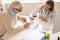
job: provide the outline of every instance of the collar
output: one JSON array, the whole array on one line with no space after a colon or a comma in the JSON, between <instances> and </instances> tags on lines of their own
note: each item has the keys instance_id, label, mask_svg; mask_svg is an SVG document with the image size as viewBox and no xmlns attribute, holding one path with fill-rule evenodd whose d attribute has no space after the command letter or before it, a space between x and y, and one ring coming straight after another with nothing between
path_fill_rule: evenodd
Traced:
<instances>
[{"instance_id":1,"label":"collar","mask_svg":"<svg viewBox=\"0 0 60 40\"><path fill-rule=\"evenodd\" d=\"M10 14L11 14L15 21L16 19L16 14L9 8L8 10Z\"/></svg>"}]
</instances>

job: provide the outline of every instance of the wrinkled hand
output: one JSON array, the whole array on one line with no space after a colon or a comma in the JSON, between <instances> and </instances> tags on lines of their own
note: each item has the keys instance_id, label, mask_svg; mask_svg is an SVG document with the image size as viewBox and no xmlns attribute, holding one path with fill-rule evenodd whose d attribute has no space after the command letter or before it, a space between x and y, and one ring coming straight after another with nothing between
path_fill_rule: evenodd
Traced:
<instances>
[{"instance_id":1,"label":"wrinkled hand","mask_svg":"<svg viewBox=\"0 0 60 40\"><path fill-rule=\"evenodd\" d=\"M22 17L19 15L18 16L18 20L20 20L24 22L27 22L26 18Z\"/></svg>"},{"instance_id":2,"label":"wrinkled hand","mask_svg":"<svg viewBox=\"0 0 60 40\"><path fill-rule=\"evenodd\" d=\"M24 28L29 28L29 25L31 24L27 23L24 25Z\"/></svg>"},{"instance_id":3,"label":"wrinkled hand","mask_svg":"<svg viewBox=\"0 0 60 40\"><path fill-rule=\"evenodd\" d=\"M24 22L27 22L26 18L22 18L20 19Z\"/></svg>"}]
</instances>

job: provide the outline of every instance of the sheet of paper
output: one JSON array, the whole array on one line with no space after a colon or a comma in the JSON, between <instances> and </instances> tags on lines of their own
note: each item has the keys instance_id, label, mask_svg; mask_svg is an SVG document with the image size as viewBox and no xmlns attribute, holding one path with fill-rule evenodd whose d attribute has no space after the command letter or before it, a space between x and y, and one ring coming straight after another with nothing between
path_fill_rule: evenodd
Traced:
<instances>
[{"instance_id":1,"label":"sheet of paper","mask_svg":"<svg viewBox=\"0 0 60 40\"><path fill-rule=\"evenodd\" d=\"M41 40L45 35L44 34L37 31L36 30L32 30L29 34L28 32L23 36L22 40Z\"/></svg>"},{"instance_id":2,"label":"sheet of paper","mask_svg":"<svg viewBox=\"0 0 60 40\"><path fill-rule=\"evenodd\" d=\"M21 27L24 26L25 23L21 22L23 21L17 21L14 27L15 28Z\"/></svg>"},{"instance_id":3,"label":"sheet of paper","mask_svg":"<svg viewBox=\"0 0 60 40\"><path fill-rule=\"evenodd\" d=\"M27 22L27 23L31 23L31 21L29 17L30 16L23 16L21 17L26 18Z\"/></svg>"}]
</instances>

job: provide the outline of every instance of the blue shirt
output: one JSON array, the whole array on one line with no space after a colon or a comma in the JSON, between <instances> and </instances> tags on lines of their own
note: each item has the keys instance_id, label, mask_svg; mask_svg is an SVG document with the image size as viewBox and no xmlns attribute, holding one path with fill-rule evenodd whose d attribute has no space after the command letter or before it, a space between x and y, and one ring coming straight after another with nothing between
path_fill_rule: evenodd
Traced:
<instances>
[{"instance_id":1,"label":"blue shirt","mask_svg":"<svg viewBox=\"0 0 60 40\"><path fill-rule=\"evenodd\" d=\"M15 21L16 19L16 14L9 8L8 10L10 14L11 14Z\"/></svg>"}]
</instances>

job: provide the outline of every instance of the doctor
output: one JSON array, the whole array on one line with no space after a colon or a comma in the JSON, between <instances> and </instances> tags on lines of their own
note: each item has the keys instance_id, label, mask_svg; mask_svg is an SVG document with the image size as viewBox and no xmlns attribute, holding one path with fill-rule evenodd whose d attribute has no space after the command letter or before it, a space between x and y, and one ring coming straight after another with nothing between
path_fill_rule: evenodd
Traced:
<instances>
[{"instance_id":1,"label":"doctor","mask_svg":"<svg viewBox=\"0 0 60 40\"><path fill-rule=\"evenodd\" d=\"M2 36L7 32L11 34L15 34L23 30L24 30L24 29L29 27L29 24L27 23L23 24L25 25L19 26L21 25L16 25L19 17L21 20L22 18L18 16L18 13L22 12L23 7L22 3L18 1L15 1L11 3L9 7L10 8L6 8L8 9L4 11L0 16L0 36ZM22 21L23 21L23 20L22 19ZM18 24L19 24L19 23L18 22ZM16 28L15 29L15 27L16 27Z\"/></svg>"},{"instance_id":2,"label":"doctor","mask_svg":"<svg viewBox=\"0 0 60 40\"><path fill-rule=\"evenodd\" d=\"M55 16L54 9L54 1L50 0L52 1L48 0L50 1L46 1L44 5L40 6L33 10L31 14L30 15L31 19L33 19L37 17L41 18L39 19L46 22L54 23Z\"/></svg>"}]
</instances>

